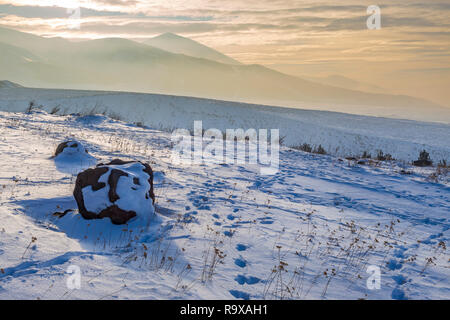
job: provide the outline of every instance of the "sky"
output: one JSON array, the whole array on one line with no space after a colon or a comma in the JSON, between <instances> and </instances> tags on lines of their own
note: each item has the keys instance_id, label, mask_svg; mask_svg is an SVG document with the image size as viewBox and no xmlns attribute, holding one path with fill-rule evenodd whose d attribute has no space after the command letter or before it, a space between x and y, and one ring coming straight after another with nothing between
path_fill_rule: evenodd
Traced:
<instances>
[{"instance_id":1,"label":"sky","mask_svg":"<svg viewBox=\"0 0 450 320\"><path fill-rule=\"evenodd\" d=\"M450 2L445 0L429 0L420 2L413 0L369 0L310 1L306 0L159 0L153 1L127 0L0 0L0 25L44 36L59 36L69 38L83 38L122 37L141 41L165 32L171 32L191 38L216 49L246 64L262 64L290 74L306 77L324 77L337 74L385 88L393 93L409 94L426 98L444 105L450 105L450 32ZM381 10L381 29L369 30L365 22L368 18L367 9L368 5L378 5ZM66 8L80 8L80 19L71 11ZM79 28L73 28L73 19L79 22Z\"/></svg>"}]
</instances>

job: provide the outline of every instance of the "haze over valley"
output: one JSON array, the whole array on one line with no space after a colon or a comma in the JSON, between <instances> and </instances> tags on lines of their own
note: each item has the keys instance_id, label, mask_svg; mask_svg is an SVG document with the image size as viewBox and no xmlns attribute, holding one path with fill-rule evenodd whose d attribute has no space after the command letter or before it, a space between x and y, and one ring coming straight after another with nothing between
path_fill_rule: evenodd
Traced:
<instances>
[{"instance_id":1,"label":"haze over valley","mask_svg":"<svg viewBox=\"0 0 450 320\"><path fill-rule=\"evenodd\" d=\"M140 92L199 97L297 108L326 110L378 116L446 122L450 122L450 109L427 100L403 95L386 94L387 90L340 76L332 76L325 78L309 76L307 80L280 72L257 64L245 65L219 52L187 38L171 33L166 33L141 43L123 38L105 38L92 40L76 41L60 38L46 38L6 28L0 28L0 45L2 52L0 63L0 77L27 87Z\"/></svg>"}]
</instances>

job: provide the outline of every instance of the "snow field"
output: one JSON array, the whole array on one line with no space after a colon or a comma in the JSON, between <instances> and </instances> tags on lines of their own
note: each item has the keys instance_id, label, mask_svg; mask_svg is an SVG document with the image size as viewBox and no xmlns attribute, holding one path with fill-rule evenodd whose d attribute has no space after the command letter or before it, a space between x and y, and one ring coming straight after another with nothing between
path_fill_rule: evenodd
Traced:
<instances>
[{"instance_id":1,"label":"snow field","mask_svg":"<svg viewBox=\"0 0 450 320\"><path fill-rule=\"evenodd\" d=\"M258 166L206 164L186 167L172 165L170 133L134 126L102 116L87 117L50 115L43 112L29 114L0 112L0 168L0 218L0 298L53 299L318 299L449 299L448 253L450 192L448 185L428 181L428 169L417 169L401 163L385 163L376 167L359 165L327 155L321 156L283 148L280 154L280 172L272 176L260 176ZM150 162L155 172L156 216L148 227L135 220L124 226L114 226L107 220L85 221L75 210L60 218L52 214L77 207L72 195L76 175L60 169L51 157L58 144L67 139L77 139L101 162L117 158ZM66 287L67 267L78 265L82 273L81 290L71 290ZM381 268L381 290L367 289L367 267L372 265ZM411 175L400 174L401 169L411 170Z\"/></svg>"}]
</instances>

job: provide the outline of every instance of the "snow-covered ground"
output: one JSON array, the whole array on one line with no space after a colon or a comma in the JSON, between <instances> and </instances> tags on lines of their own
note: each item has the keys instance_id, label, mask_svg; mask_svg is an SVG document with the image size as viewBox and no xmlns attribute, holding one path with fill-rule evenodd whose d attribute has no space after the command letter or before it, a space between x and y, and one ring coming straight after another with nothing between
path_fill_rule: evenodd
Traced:
<instances>
[{"instance_id":1,"label":"snow-covered ground","mask_svg":"<svg viewBox=\"0 0 450 320\"><path fill-rule=\"evenodd\" d=\"M202 120L204 129L215 128L222 130L239 128L270 129L279 129L285 145L296 146L308 143L314 146L322 145L329 153L340 156L361 155L366 151L376 156L378 149L400 160L409 161L416 160L421 150L426 149L435 162L445 159L450 160L450 124L444 116L441 123L421 122L408 120L381 118L333 112L295 109L255 105L223 101L162 95L115 92L14 88L2 88L0 92L0 110L21 112L28 108L30 101L50 112L55 107L59 108L58 114L81 113L104 113L131 123L140 122L151 127L171 131L177 128L192 128L195 120Z\"/></svg>"},{"instance_id":2,"label":"snow-covered ground","mask_svg":"<svg viewBox=\"0 0 450 320\"><path fill-rule=\"evenodd\" d=\"M280 170L276 175L260 176L258 167L250 165L173 165L171 161L171 141L169 133L136 126L101 116L59 116L37 111L30 114L0 112L0 299L263 299L450 299L449 239L450 188L448 182L435 183L427 178L434 169L418 169L401 162L384 163L378 166L361 165L329 155L314 155L282 147L280 153ZM130 97L125 94L104 96L102 102L131 121L140 121L155 125L170 120L173 127L184 126L192 120L204 119L207 127L275 127L288 128L291 142L340 146L354 153L377 147L396 156L417 156L417 151L425 145L433 156L449 159L450 142L448 126L307 111L273 111L264 108L257 119L255 107L245 106L246 110L212 101L194 110L172 98L143 95L134 96L138 110L120 108L121 104L130 106ZM114 226L107 220L83 220L75 210L60 218L53 213L77 208L72 195L76 174L52 157L58 144L68 139L75 139L83 143L91 156L103 162L116 158L149 162L155 173L156 216L148 227L135 219L125 226ZM93 100L85 97L35 99L50 108L50 102L71 108L90 107ZM370 268L381 269L381 288L371 291L367 286ZM68 271L81 270L81 289L67 287ZM21 101L10 99L8 105L2 93L2 109L26 109L28 96ZM152 101L139 103L140 97Z\"/></svg>"}]
</instances>

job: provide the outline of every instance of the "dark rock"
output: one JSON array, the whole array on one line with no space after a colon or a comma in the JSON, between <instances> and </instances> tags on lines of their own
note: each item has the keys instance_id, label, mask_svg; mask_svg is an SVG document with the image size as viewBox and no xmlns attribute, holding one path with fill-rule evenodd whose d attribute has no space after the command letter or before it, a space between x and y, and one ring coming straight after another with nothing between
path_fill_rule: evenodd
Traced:
<instances>
[{"instance_id":1,"label":"dark rock","mask_svg":"<svg viewBox=\"0 0 450 320\"><path fill-rule=\"evenodd\" d=\"M62 153L67 148L81 149L84 153L88 153L88 152L79 142L75 141L66 141L60 144L59 144L55 152L54 157L55 157Z\"/></svg>"},{"instance_id":2,"label":"dark rock","mask_svg":"<svg viewBox=\"0 0 450 320\"><path fill-rule=\"evenodd\" d=\"M74 196L77 203L80 214L86 219L100 219L108 217L115 224L123 224L139 214L137 211L144 215L154 212L154 207L155 197L153 187L153 172L150 165L141 162L131 161L124 161L117 159L105 164L99 164L96 168L88 169L78 174L74 191ZM88 210L89 202L97 202L101 200L100 203L105 203L104 207L98 207ZM128 184L124 183L120 191L118 187L121 178L130 180ZM92 187L89 191L89 199L85 199L85 195L82 189ZM107 195L95 192L105 188L109 188ZM107 179L103 178L101 182L99 179L106 174L108 175ZM103 197L106 199L96 199L95 197ZM146 180L148 175L148 181L142 180L144 176ZM137 208L131 211L130 207Z\"/></svg>"}]
</instances>

